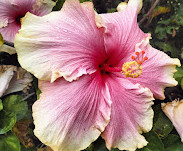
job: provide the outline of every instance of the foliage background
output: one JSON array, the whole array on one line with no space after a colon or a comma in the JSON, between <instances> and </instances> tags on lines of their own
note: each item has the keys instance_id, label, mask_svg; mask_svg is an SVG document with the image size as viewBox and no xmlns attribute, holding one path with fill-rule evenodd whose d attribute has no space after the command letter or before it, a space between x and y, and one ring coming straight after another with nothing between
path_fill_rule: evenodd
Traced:
<instances>
[{"instance_id":1,"label":"foliage background","mask_svg":"<svg viewBox=\"0 0 183 151\"><path fill-rule=\"evenodd\" d=\"M31 87L27 93L20 92L3 97L0 101L0 151L51 151L51 149L43 144L34 136L33 132L34 126L32 118L31 113L32 104L36 101L39 96L40 92L37 86L37 80L35 77ZM151 45L163 51L169 55L169 56L178 58L181 60L181 64L183 64L183 0L144 0L142 9L138 17L138 21L141 28L144 32L150 32L153 38L151 41ZM149 142L147 146L142 149L137 150L140 151L183 151L183 146L177 133L169 119L165 116L160 107L160 103L164 102L168 102L178 98L183 99L183 68L179 67L177 72L175 73L175 77L179 84L179 85L173 88L166 88L165 92L166 98L164 101L156 100L153 102L155 103L153 107L155 113L154 120L154 124L153 128L149 133L143 134ZM98 13L115 12L117 6L121 1L119 0L93 0L95 8ZM18 56L0 52L0 64L4 64L20 66L17 60L17 57ZM85 151L107 151L103 140L100 138L89 146ZM57 5L53 8L54 12L60 10L65 0L58 0ZM112 149L112 151L116 151L119 149ZM79 0L83 2L87 0Z\"/></svg>"}]
</instances>

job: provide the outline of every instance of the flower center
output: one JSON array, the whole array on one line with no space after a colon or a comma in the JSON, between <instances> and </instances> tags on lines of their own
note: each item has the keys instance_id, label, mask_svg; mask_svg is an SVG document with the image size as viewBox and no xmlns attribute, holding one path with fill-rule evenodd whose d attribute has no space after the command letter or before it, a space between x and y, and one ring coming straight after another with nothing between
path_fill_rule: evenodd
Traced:
<instances>
[{"instance_id":1,"label":"flower center","mask_svg":"<svg viewBox=\"0 0 183 151\"><path fill-rule=\"evenodd\" d=\"M106 63L107 64L104 64L99 66L101 73L106 73L107 74L111 72L121 72L121 68L117 67L113 67Z\"/></svg>"},{"instance_id":2,"label":"flower center","mask_svg":"<svg viewBox=\"0 0 183 151\"><path fill-rule=\"evenodd\" d=\"M144 61L148 60L148 57L143 56L145 55L145 51L140 51L142 52L136 52L135 55L137 56L133 56L131 57L133 61L127 62L123 64L122 69L122 74L124 74L126 78L128 77L135 78L139 77L142 73L142 65Z\"/></svg>"},{"instance_id":3,"label":"flower center","mask_svg":"<svg viewBox=\"0 0 183 151\"><path fill-rule=\"evenodd\" d=\"M24 16L22 15L20 15L16 17L16 23L20 25Z\"/></svg>"}]
</instances>

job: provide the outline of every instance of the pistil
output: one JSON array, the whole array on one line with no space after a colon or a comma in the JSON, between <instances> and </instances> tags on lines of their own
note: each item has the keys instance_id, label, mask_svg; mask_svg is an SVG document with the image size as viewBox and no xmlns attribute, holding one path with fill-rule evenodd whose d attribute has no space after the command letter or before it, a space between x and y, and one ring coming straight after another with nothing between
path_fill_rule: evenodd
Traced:
<instances>
[{"instance_id":1,"label":"pistil","mask_svg":"<svg viewBox=\"0 0 183 151\"><path fill-rule=\"evenodd\" d=\"M119 67L112 67L108 64L104 64L100 67L101 71L110 72L121 72L121 68Z\"/></svg>"},{"instance_id":2,"label":"pistil","mask_svg":"<svg viewBox=\"0 0 183 151\"><path fill-rule=\"evenodd\" d=\"M124 74L126 78L128 77L135 78L139 77L142 73L142 65L147 59L148 61L148 57L144 56L145 55L145 51L140 51L142 52L136 52L135 55L137 56L133 56L131 57L133 61L127 62L123 64L122 69L122 74Z\"/></svg>"}]
</instances>

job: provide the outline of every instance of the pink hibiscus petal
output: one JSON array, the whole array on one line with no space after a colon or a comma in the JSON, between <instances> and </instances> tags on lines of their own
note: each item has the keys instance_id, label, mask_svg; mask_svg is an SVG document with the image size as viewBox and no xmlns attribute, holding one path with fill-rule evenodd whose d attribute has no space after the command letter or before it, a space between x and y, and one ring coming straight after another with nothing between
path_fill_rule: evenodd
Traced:
<instances>
[{"instance_id":1,"label":"pink hibiscus petal","mask_svg":"<svg viewBox=\"0 0 183 151\"><path fill-rule=\"evenodd\" d=\"M130 54L135 51L135 44L141 42L142 39L148 36L148 35L143 32L139 27L137 23L137 15L139 8L141 4L138 0L130 0L126 8L119 12L103 14L99 15L103 18L100 19L103 20L103 24L101 20L100 22L101 22L99 27L101 27L101 26L106 28L106 31L104 37L105 41L105 45L108 56L110 56L108 62L114 65L118 64L122 65L122 60Z\"/></svg>"},{"instance_id":2,"label":"pink hibiscus petal","mask_svg":"<svg viewBox=\"0 0 183 151\"><path fill-rule=\"evenodd\" d=\"M71 81L76 79L82 75L87 73L91 74L96 71L96 65L102 62L106 59L106 54L104 46L103 37L103 31L97 28L95 21L95 15L92 3L85 3L81 5L78 0L66 0L63 7L61 11L51 13L43 17L37 17L29 13L24 18L21 29L15 40L15 46L17 50L19 61L23 68L34 74L36 77L42 80L51 80L52 82L58 78L63 76L66 80Z\"/></svg>"},{"instance_id":3,"label":"pink hibiscus petal","mask_svg":"<svg viewBox=\"0 0 183 151\"><path fill-rule=\"evenodd\" d=\"M142 74L137 78L130 78L128 79L134 83L138 83L145 87L148 87L153 93L155 98L160 99L165 99L164 92L165 87L172 87L176 85L177 85L177 81L173 78L173 75L176 71L176 65L180 66L180 60L171 58L163 52L156 49L152 47L149 43L150 36L136 45L136 51L141 52L141 51L145 51L145 56L148 57L148 60L144 61L144 63L142 65ZM127 58L126 57L126 61L131 59Z\"/></svg>"},{"instance_id":4,"label":"pink hibiscus petal","mask_svg":"<svg viewBox=\"0 0 183 151\"><path fill-rule=\"evenodd\" d=\"M110 99L109 92L106 88L100 77L96 75L83 75L79 80L71 82L71 83L61 78L52 83L43 81L39 81L39 87L42 92L39 100L34 103L33 108L33 115L35 126L34 134L44 143L49 146L55 151L77 151L82 150L89 146L91 142L95 141L99 137L101 133L107 125L109 121L110 117L111 103Z\"/></svg>"},{"instance_id":5,"label":"pink hibiscus petal","mask_svg":"<svg viewBox=\"0 0 183 151\"><path fill-rule=\"evenodd\" d=\"M147 132L150 131L152 127L153 117L153 111L151 107L153 103L153 96L151 92L148 88L144 88L137 84L135 85L131 83L131 82L127 80L122 78L118 78L115 76L111 76L106 79L106 84L109 89L109 91L111 96L112 104L111 117L110 122L103 133L102 132L102 137L105 139L107 148L110 150L112 148L117 148L121 150L125 150L134 151L138 148L142 148L143 146L147 145L147 141L145 139L142 135L139 135L143 132Z\"/></svg>"},{"instance_id":6,"label":"pink hibiscus petal","mask_svg":"<svg viewBox=\"0 0 183 151\"><path fill-rule=\"evenodd\" d=\"M7 0L1 0L0 5L0 32L5 40L12 42L14 41L15 34L17 33L20 28L20 21L19 21L21 17L23 17L26 13L27 12L31 10L32 6L35 2L35 0L13 0L15 1Z\"/></svg>"},{"instance_id":7,"label":"pink hibiscus petal","mask_svg":"<svg viewBox=\"0 0 183 151\"><path fill-rule=\"evenodd\" d=\"M23 18L27 12L31 12L35 14L36 15L42 16L47 14L51 12L52 9L55 4L56 3L50 0L1 0L0 3L0 32L4 38L4 39L8 41L13 42L16 34L20 28L21 26L21 18Z\"/></svg>"},{"instance_id":8,"label":"pink hibiscus petal","mask_svg":"<svg viewBox=\"0 0 183 151\"><path fill-rule=\"evenodd\" d=\"M183 99L182 101L178 102L180 101L176 101L165 103L167 104L163 103L162 104L162 109L167 116L171 121L175 127L175 128L180 136L181 138L182 143L183 141Z\"/></svg>"},{"instance_id":9,"label":"pink hibiscus petal","mask_svg":"<svg viewBox=\"0 0 183 151\"><path fill-rule=\"evenodd\" d=\"M15 22L11 22L13 23L7 24L9 25L3 28L0 28L0 32L5 40L12 42L14 42L15 35L17 34L19 29L20 29L20 25L16 25L18 24Z\"/></svg>"}]
</instances>

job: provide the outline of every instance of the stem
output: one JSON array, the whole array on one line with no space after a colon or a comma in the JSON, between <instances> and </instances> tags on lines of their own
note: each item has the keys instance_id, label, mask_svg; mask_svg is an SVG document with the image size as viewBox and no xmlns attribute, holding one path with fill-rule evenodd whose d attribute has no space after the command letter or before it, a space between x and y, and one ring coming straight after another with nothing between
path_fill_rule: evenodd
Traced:
<instances>
[{"instance_id":1,"label":"stem","mask_svg":"<svg viewBox=\"0 0 183 151\"><path fill-rule=\"evenodd\" d=\"M161 0L156 0L146 15L144 15L144 17L139 21L139 25L141 25L146 19L147 18L152 15L152 13L154 9L160 1Z\"/></svg>"}]
</instances>

